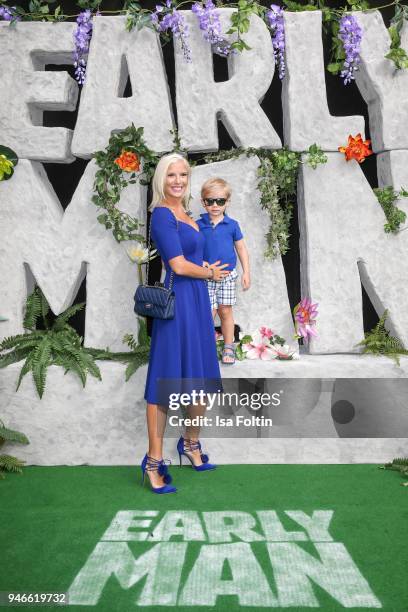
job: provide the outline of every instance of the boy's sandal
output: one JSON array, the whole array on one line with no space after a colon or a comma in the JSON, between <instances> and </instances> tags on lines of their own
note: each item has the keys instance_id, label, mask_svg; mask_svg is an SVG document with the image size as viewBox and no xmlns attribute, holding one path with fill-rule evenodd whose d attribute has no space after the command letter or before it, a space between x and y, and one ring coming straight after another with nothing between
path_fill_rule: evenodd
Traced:
<instances>
[{"instance_id":1,"label":"boy's sandal","mask_svg":"<svg viewBox=\"0 0 408 612\"><path fill-rule=\"evenodd\" d=\"M234 344L224 344L224 346L222 354L222 363L226 365L233 365L235 362L235 349ZM231 361L226 361L224 357L228 357L229 359L233 358L232 359Z\"/></svg>"}]
</instances>

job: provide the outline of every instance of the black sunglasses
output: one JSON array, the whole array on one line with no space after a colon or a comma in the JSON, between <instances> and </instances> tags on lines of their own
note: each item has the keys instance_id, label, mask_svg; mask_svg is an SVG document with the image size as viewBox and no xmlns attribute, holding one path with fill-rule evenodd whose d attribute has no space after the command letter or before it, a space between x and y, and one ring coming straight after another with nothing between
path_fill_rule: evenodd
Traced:
<instances>
[{"instance_id":1,"label":"black sunglasses","mask_svg":"<svg viewBox=\"0 0 408 612\"><path fill-rule=\"evenodd\" d=\"M222 206L223 206L226 204L227 200L226 198L205 198L204 201L207 206L212 206L215 204Z\"/></svg>"}]
</instances>

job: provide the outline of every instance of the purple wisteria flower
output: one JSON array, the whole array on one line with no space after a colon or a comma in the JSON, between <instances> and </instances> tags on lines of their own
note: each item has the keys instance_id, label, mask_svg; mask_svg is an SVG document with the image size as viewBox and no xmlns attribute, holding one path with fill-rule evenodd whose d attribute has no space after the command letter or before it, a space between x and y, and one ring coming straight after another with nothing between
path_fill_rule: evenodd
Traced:
<instances>
[{"instance_id":1,"label":"purple wisteria flower","mask_svg":"<svg viewBox=\"0 0 408 612\"><path fill-rule=\"evenodd\" d=\"M156 10L151 16L151 21L159 32L166 32L170 29L174 37L179 39L185 60L191 63L191 51L188 45L187 40L189 33L188 25L186 24L184 16L172 4L172 0L166 0L165 5L156 5Z\"/></svg>"},{"instance_id":2,"label":"purple wisteria flower","mask_svg":"<svg viewBox=\"0 0 408 612\"><path fill-rule=\"evenodd\" d=\"M360 62L360 52L362 36L362 29L355 16L346 13L340 20L340 27L338 37L342 42L346 56L340 76L344 79L344 84L347 84L354 80L354 72L358 69L358 65Z\"/></svg>"},{"instance_id":3,"label":"purple wisteria flower","mask_svg":"<svg viewBox=\"0 0 408 612\"><path fill-rule=\"evenodd\" d=\"M198 17L200 29L204 32L204 39L210 43L217 54L224 56L228 56L231 52L231 47L227 40L222 35L221 24L219 14L212 0L205 0L205 2L195 2L191 9Z\"/></svg>"},{"instance_id":4,"label":"purple wisteria flower","mask_svg":"<svg viewBox=\"0 0 408 612\"><path fill-rule=\"evenodd\" d=\"M73 55L75 70L75 78L80 85L83 85L85 81L86 71L86 57L89 50L89 46L92 35L93 24L92 23L92 12L88 9L80 13L80 14L77 18L77 28L74 33L75 50Z\"/></svg>"},{"instance_id":5,"label":"purple wisteria flower","mask_svg":"<svg viewBox=\"0 0 408 612\"><path fill-rule=\"evenodd\" d=\"M283 10L279 5L272 4L266 14L272 33L272 39L275 61L276 64L279 70L279 77L282 81L285 75L285 62L284 58L285 46L285 39Z\"/></svg>"},{"instance_id":6,"label":"purple wisteria flower","mask_svg":"<svg viewBox=\"0 0 408 612\"><path fill-rule=\"evenodd\" d=\"M13 19L18 22L21 18L15 14L15 11L16 7L14 6L9 8L7 7L1 6L0 9L0 18L4 20L5 21L12 21Z\"/></svg>"}]
</instances>

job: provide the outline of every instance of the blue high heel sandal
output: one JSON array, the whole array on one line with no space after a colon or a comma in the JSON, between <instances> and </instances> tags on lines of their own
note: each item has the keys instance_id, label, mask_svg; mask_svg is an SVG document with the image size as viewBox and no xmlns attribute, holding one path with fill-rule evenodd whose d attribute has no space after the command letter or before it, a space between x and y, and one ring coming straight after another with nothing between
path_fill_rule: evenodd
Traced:
<instances>
[{"instance_id":1,"label":"blue high heel sandal","mask_svg":"<svg viewBox=\"0 0 408 612\"><path fill-rule=\"evenodd\" d=\"M149 477L148 478L151 486L152 492L159 494L172 493L177 491L176 487L169 485L172 481L172 477L168 472L168 468L166 464L163 459L161 460L156 459L146 454L141 464L142 476L142 486L144 485L145 477L146 472L152 471L157 471L159 475L163 477L164 485L160 487L153 487Z\"/></svg>"},{"instance_id":2,"label":"blue high heel sandal","mask_svg":"<svg viewBox=\"0 0 408 612\"><path fill-rule=\"evenodd\" d=\"M181 436L178 442L177 447L178 455L179 453L180 468L182 464L182 456L185 455L190 461L193 468L197 471L206 471L216 469L217 465L209 463L209 456L201 452L201 445L199 441L195 441L185 438ZM202 462L202 465L195 465L192 457L188 454L198 449L199 450Z\"/></svg>"}]
</instances>

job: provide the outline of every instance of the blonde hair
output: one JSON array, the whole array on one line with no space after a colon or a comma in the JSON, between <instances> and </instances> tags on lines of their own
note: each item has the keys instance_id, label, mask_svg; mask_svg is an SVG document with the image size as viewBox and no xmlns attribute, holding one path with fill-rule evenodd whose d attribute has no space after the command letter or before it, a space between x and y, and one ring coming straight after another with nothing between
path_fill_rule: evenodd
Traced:
<instances>
[{"instance_id":1,"label":"blonde hair","mask_svg":"<svg viewBox=\"0 0 408 612\"><path fill-rule=\"evenodd\" d=\"M190 186L191 168L187 160L181 155L177 153L171 153L161 157L156 167L152 183L152 187L153 193L151 202L149 206L149 212L153 211L155 207L159 205L165 197L164 190L164 186L167 173L169 166L173 163L180 161L184 161L188 175L188 179L186 191L182 199L183 206L187 211L191 195L190 191Z\"/></svg>"},{"instance_id":2,"label":"blonde hair","mask_svg":"<svg viewBox=\"0 0 408 612\"><path fill-rule=\"evenodd\" d=\"M226 193L227 199L229 199L231 195L232 190L228 182L223 179L218 177L214 177L209 179L204 182L201 188L201 197L203 198L205 194L209 191L214 187L220 187L224 189Z\"/></svg>"}]
</instances>

